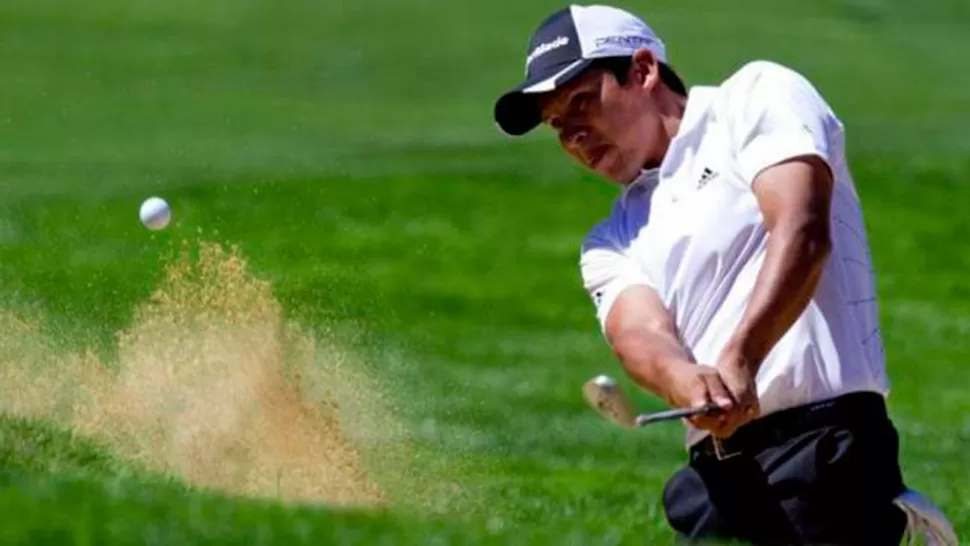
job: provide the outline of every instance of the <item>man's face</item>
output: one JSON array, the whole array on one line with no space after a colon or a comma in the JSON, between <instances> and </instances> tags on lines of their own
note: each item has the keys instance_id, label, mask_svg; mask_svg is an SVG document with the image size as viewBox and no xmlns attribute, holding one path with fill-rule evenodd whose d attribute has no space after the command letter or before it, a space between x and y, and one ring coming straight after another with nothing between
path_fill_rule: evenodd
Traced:
<instances>
[{"instance_id":1,"label":"man's face","mask_svg":"<svg viewBox=\"0 0 970 546\"><path fill-rule=\"evenodd\" d=\"M561 146L580 163L606 178L622 184L632 181L648 161L662 128L662 122L653 104L649 85L644 85L644 79L631 72L622 86L610 72L603 70L589 70L563 87L540 98L540 108L543 122L557 132Z\"/></svg>"}]
</instances>

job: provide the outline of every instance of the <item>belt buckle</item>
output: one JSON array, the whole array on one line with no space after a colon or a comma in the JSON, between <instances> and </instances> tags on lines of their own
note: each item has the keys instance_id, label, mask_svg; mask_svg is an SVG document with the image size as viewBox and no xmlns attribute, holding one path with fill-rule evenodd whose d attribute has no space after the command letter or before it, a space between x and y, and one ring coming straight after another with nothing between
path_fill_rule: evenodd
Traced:
<instances>
[{"instance_id":1,"label":"belt buckle","mask_svg":"<svg viewBox=\"0 0 970 546\"><path fill-rule=\"evenodd\" d=\"M732 458L741 454L741 452L739 451L729 453L725 450L722 442L720 438L716 436L711 435L712 444L714 448L715 456L718 461L721 461Z\"/></svg>"}]
</instances>

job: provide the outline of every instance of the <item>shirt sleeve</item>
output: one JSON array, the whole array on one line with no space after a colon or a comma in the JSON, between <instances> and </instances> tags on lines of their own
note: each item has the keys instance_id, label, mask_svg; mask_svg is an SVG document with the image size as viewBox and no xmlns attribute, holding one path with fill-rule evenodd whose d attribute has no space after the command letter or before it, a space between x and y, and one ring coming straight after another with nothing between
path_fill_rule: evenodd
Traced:
<instances>
[{"instance_id":1,"label":"shirt sleeve","mask_svg":"<svg viewBox=\"0 0 970 546\"><path fill-rule=\"evenodd\" d=\"M594 304L597 319L604 333L607 318L617 298L626 288L636 285L655 286L634 260L627 255L623 244L611 229L608 223L598 225L583 241L580 263L583 284Z\"/></svg>"},{"instance_id":2,"label":"shirt sleeve","mask_svg":"<svg viewBox=\"0 0 970 546\"><path fill-rule=\"evenodd\" d=\"M749 188L761 171L793 157L811 155L819 156L832 168L831 133L842 129L832 110L814 86L802 75L783 66L765 60L748 64L733 88L728 107L729 124L736 159L742 175Z\"/></svg>"}]
</instances>

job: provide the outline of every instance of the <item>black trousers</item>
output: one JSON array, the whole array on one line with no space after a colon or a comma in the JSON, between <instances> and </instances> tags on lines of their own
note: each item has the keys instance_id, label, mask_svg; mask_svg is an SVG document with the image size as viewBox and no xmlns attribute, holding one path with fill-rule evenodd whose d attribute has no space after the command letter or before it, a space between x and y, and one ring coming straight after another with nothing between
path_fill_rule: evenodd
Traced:
<instances>
[{"instance_id":1,"label":"black trousers","mask_svg":"<svg viewBox=\"0 0 970 546\"><path fill-rule=\"evenodd\" d=\"M719 443L707 438L691 450L689 463L673 475L664 488L663 504L669 524L686 542L702 542L706 539L733 540L756 545L899 545L905 532L906 516L892 502L905 488L898 460L898 435L886 411L883 397L874 393L854 393L829 401L770 414L749 424Z\"/></svg>"}]
</instances>

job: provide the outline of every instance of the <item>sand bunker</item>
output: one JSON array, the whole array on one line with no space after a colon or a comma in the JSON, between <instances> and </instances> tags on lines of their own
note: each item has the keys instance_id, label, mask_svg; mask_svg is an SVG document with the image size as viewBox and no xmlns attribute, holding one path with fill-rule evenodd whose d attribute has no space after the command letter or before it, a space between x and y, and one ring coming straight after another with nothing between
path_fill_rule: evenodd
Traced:
<instances>
[{"instance_id":1,"label":"sand bunker","mask_svg":"<svg viewBox=\"0 0 970 546\"><path fill-rule=\"evenodd\" d=\"M117 362L104 362L91 352L66 354L55 350L32 325L10 313L0 313L0 363L3 367L1 410L22 416L55 420L112 444L119 453L207 488L292 501L310 501L344 505L371 505L383 502L382 493L362 470L361 455L354 437L394 432L379 410L374 386L354 367L352 358L335 347L323 345L297 326L286 321L269 284L254 277L236 250L203 243L194 254L187 247L170 264L153 296L137 308L130 327L117 335Z\"/></svg>"}]
</instances>

